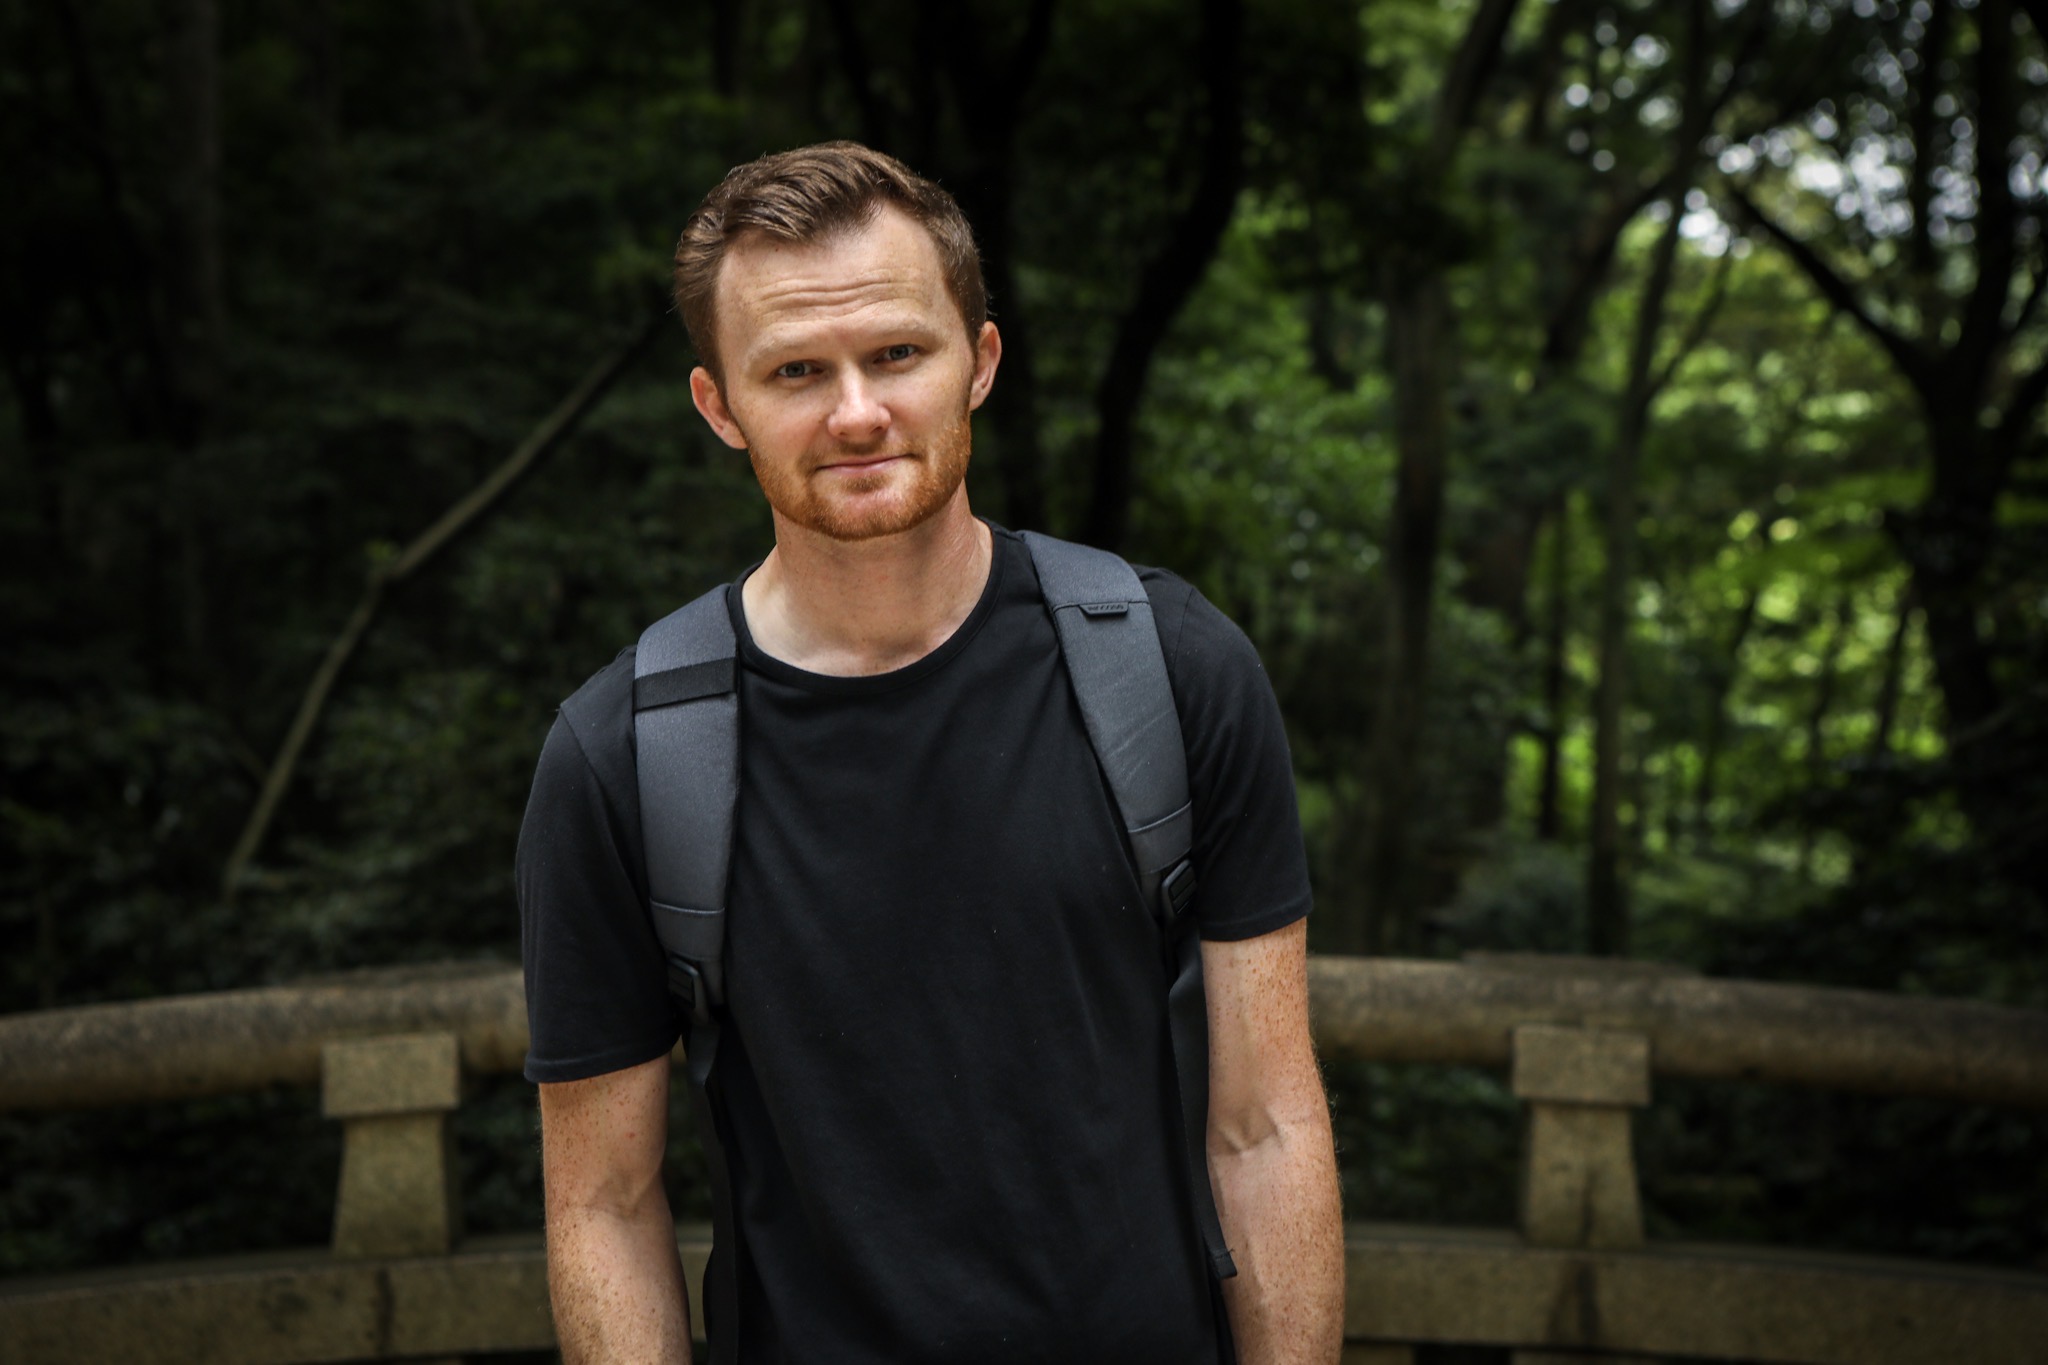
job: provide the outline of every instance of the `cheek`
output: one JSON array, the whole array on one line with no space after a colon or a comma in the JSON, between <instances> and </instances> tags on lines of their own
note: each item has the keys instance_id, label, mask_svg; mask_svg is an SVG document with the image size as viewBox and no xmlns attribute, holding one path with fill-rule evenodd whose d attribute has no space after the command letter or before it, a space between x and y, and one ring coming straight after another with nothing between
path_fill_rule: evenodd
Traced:
<instances>
[{"instance_id":1,"label":"cheek","mask_svg":"<svg viewBox=\"0 0 2048 1365\"><path fill-rule=\"evenodd\" d=\"M785 400L770 402L752 402L733 410L733 417L749 448L767 447L772 450L785 449L793 443L801 444L808 439L805 434L817 425L818 420L809 403Z\"/></svg>"}]
</instances>

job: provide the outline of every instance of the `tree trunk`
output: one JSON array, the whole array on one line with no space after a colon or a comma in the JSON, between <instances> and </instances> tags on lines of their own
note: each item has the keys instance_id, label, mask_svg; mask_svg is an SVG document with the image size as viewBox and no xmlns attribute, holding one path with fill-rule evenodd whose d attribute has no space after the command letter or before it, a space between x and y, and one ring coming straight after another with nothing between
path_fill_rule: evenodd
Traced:
<instances>
[{"instance_id":1,"label":"tree trunk","mask_svg":"<svg viewBox=\"0 0 2048 1365\"><path fill-rule=\"evenodd\" d=\"M1387 564L1387 611L1379 692L1375 712L1367 818L1370 831L1364 900L1368 949L1386 954L1412 947L1411 831L1426 705L1429 639L1448 458L1449 296L1441 268L1390 254L1386 263L1387 339L1394 394L1394 423L1398 460Z\"/></svg>"},{"instance_id":2,"label":"tree trunk","mask_svg":"<svg viewBox=\"0 0 2048 1365\"><path fill-rule=\"evenodd\" d=\"M1626 678L1637 519L1637 466L1648 417L1652 366L1675 264L1683 202L1683 185L1671 197L1671 216L1654 249L1650 273L1639 302L1627 395L1609 464L1598 636L1598 676L1595 701L1595 774L1588 872L1588 948L1594 954L1624 956L1628 952L1629 914L1623 877L1621 816Z\"/></svg>"},{"instance_id":3,"label":"tree trunk","mask_svg":"<svg viewBox=\"0 0 2048 1365\"><path fill-rule=\"evenodd\" d=\"M225 313L220 213L219 18L215 0L180 0L176 12L166 74L169 150L170 298L178 395L171 434L179 456L169 468L166 504L175 551L178 613L187 676L219 704L217 661L210 646L204 527L207 499L197 465L219 395Z\"/></svg>"},{"instance_id":4,"label":"tree trunk","mask_svg":"<svg viewBox=\"0 0 2048 1365\"><path fill-rule=\"evenodd\" d=\"M167 195L173 248L170 279L177 345L173 354L181 387L193 411L187 416L193 430L180 434L194 441L204 413L216 396L224 315L220 218L221 141L218 86L219 23L215 0L179 0L166 74L170 150Z\"/></svg>"},{"instance_id":5,"label":"tree trunk","mask_svg":"<svg viewBox=\"0 0 2048 1365\"><path fill-rule=\"evenodd\" d=\"M1563 829L1560 793L1562 743L1566 730L1564 699L1566 679L1565 653L1569 621L1569 594L1570 534L1573 517L1571 496L1563 495L1554 504L1547 570L1548 598L1544 640L1543 692L1545 713L1535 829L1538 840L1559 842Z\"/></svg>"},{"instance_id":6,"label":"tree trunk","mask_svg":"<svg viewBox=\"0 0 2048 1365\"><path fill-rule=\"evenodd\" d=\"M1627 680L1626 671L1637 516L1636 480L1638 460L1658 380L1653 368L1676 260L1685 200L1705 130L1706 0L1690 0L1683 116L1678 131L1668 197L1670 215L1653 251L1650 269L1638 304L1626 394L1609 469L1598 653L1599 671L1595 707L1595 785L1588 867L1588 948L1594 954L1624 956L1628 953L1630 918L1622 866L1620 810Z\"/></svg>"},{"instance_id":7,"label":"tree trunk","mask_svg":"<svg viewBox=\"0 0 2048 1365\"><path fill-rule=\"evenodd\" d=\"M1998 505L2048 392L2048 364L2036 359L2022 371L2010 365L2018 332L2028 325L2032 299L2013 311L2014 277L2022 267L2029 213L2012 187L2022 122L2017 97L2021 46L2012 41L2013 6L2009 0L1983 0L1968 14L1975 42L1953 44L1972 53L1967 69L1923 52L1923 76L1906 132L1931 133L1938 121L1917 115L1918 102L1939 99L1934 80L1951 80L1975 93L1976 211L1967 248L1969 285L1919 313L1932 326L1912 337L1864 305L1862 288L1742 194L1730 195L1744 216L1776 241L1828 302L1867 332L1919 396L1926 421L1931 488L1916 510L1888 517L1887 526L1911 572L1911 585L1942 700L1954 789L1980 840L1990 849L2016 842L2024 869L2014 877L2022 885L2048 884L2048 855L2030 854L2040 840L2008 839L2016 813L2010 798L2012 775L2000 749L2010 719L1978 620L1999 535ZM1894 293L1915 293L1917 246L1910 242L1890 282ZM1935 148L1921 146L1913 160L1932 159Z\"/></svg>"},{"instance_id":8,"label":"tree trunk","mask_svg":"<svg viewBox=\"0 0 2048 1365\"><path fill-rule=\"evenodd\" d=\"M1809 796L1826 783L1827 759L1824 740L1825 721L1833 705L1837 685L1840 657L1853 611L1847 592L1838 596L1834 605L1815 683L1815 691L1807 720L1803 760ZM1810 867L1817 832L1810 814L1802 814L1800 843L1796 866L1796 878L1803 883L1810 880Z\"/></svg>"},{"instance_id":9,"label":"tree trunk","mask_svg":"<svg viewBox=\"0 0 2048 1365\"><path fill-rule=\"evenodd\" d=\"M1974 413L1929 414L1935 442L1933 487L1925 504L1899 523L1899 539L1913 576L1913 593L1920 605L1930 654L1942 692L1951 743L1969 744L1968 735L2001 709L2001 693L1992 671L1989 647L1979 627L1983 572L1996 531L1995 491L1986 491L1973 475L1979 463ZM1967 755L1955 755L1968 766Z\"/></svg>"},{"instance_id":10,"label":"tree trunk","mask_svg":"<svg viewBox=\"0 0 2048 1365\"><path fill-rule=\"evenodd\" d=\"M988 420L996 436L998 468L1001 476L1005 524L1014 529L1047 529L1043 442L1038 415L1038 384L1034 345L1027 315L1017 297L1016 277L1007 243L1000 253L984 249L993 312L1000 307L998 324L1003 344L1001 376L987 403Z\"/></svg>"},{"instance_id":11,"label":"tree trunk","mask_svg":"<svg viewBox=\"0 0 2048 1365\"><path fill-rule=\"evenodd\" d=\"M710 0L711 28L708 45L711 56L713 87L719 95L727 99L737 99L740 80L742 25L740 10L745 0Z\"/></svg>"},{"instance_id":12,"label":"tree trunk","mask_svg":"<svg viewBox=\"0 0 2048 1365\"><path fill-rule=\"evenodd\" d=\"M1132 495L1135 419L1153 360L1172 323L1208 270L1234 211L1244 172L1244 122L1241 62L1243 0L1204 0L1200 64L1208 95L1207 120L1199 176L1192 197L1172 227L1168 240L1142 273L1134 303L1121 322L1094 398L1098 418L1091 500L1083 535L1087 543L1114 550L1127 536Z\"/></svg>"},{"instance_id":13,"label":"tree trunk","mask_svg":"<svg viewBox=\"0 0 2048 1365\"><path fill-rule=\"evenodd\" d=\"M1717 795L1719 767L1725 746L1728 723L1728 702L1740 673L1741 652L1754 622L1759 596L1757 587L1749 587L1735 617L1724 656L1712 674L1700 771L1692 803L1690 839L1695 851L1710 847L1712 836L1712 807Z\"/></svg>"},{"instance_id":14,"label":"tree trunk","mask_svg":"<svg viewBox=\"0 0 2048 1365\"><path fill-rule=\"evenodd\" d=\"M1054 0L1034 0L1021 37L996 69L991 69L975 11L971 8L927 3L919 7L917 33L937 58L920 66L944 68L969 146L969 165L952 178L961 207L975 227L993 317L1004 342L1001 377L984 408L995 435L1005 523L1014 528L1045 529L1047 519L1035 349L1015 270L1015 148L1029 94L1051 40ZM939 111L938 87L927 71L914 87L913 140L935 143ZM839 22L847 34L849 61L856 50L857 32L849 11ZM858 89L867 85L863 73L848 70Z\"/></svg>"},{"instance_id":15,"label":"tree trunk","mask_svg":"<svg viewBox=\"0 0 2048 1365\"><path fill-rule=\"evenodd\" d=\"M1429 638L1448 459L1450 342L1453 320L1444 260L1431 244L1391 248L1380 263L1392 384L1397 462L1394 508L1388 538L1386 636L1364 801L1363 923L1354 929L1369 951L1390 952L1412 947L1419 907L1414 904L1412 831L1429 671ZM1408 182L1434 198L1447 182L1449 167L1498 64L1518 0L1481 0L1443 77L1426 146L1419 153Z\"/></svg>"},{"instance_id":16,"label":"tree trunk","mask_svg":"<svg viewBox=\"0 0 2048 1365\"><path fill-rule=\"evenodd\" d=\"M1895 606L1895 621L1886 651L1879 691L1874 710L1874 721L1868 755L1874 761L1881 762L1889 757L1902 687L1905 653L1915 606L1910 585L1902 585Z\"/></svg>"}]
</instances>

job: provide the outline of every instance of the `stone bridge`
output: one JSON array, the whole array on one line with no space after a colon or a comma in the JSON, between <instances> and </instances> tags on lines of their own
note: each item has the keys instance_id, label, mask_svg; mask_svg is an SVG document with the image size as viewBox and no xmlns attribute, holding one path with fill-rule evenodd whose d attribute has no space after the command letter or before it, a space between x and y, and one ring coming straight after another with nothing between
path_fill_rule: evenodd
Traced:
<instances>
[{"instance_id":1,"label":"stone bridge","mask_svg":"<svg viewBox=\"0 0 2048 1365\"><path fill-rule=\"evenodd\" d=\"M1705 1078L2048 1109L2048 1013L1843 990L1718 980L1637 964L1519 956L1478 956L1459 963L1320 957L1310 963L1316 1035L1325 1057L1503 1069L1525 1112L1518 1227L1489 1230L1355 1223L1348 1228L1347 1365L1410 1365L1418 1343L1459 1343L1508 1348L1518 1365L1645 1361L1661 1357L1834 1365L2032 1365L2048 1360L2048 1275L1767 1247L1646 1242L1631 1142L1631 1112L1649 1103L1654 1077ZM465 1075L516 1072L527 1044L520 976L510 967L449 966L370 973L306 984L0 1017L0 1111L27 1112L160 1103L281 1086L319 1086L325 1114L345 1127L332 1245L295 1252L0 1281L0 1364L214 1362L223 1365L458 1357L552 1346L540 1235L464 1240L458 1224L447 1128ZM701 1276L709 1229L682 1225L677 1233L691 1280Z\"/></svg>"}]
</instances>

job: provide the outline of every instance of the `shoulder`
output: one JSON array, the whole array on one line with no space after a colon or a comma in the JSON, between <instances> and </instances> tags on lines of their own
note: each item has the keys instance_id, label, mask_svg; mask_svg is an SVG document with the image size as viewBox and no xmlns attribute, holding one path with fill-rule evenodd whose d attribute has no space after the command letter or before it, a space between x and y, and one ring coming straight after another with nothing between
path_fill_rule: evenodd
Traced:
<instances>
[{"instance_id":1,"label":"shoulder","mask_svg":"<svg viewBox=\"0 0 2048 1365\"><path fill-rule=\"evenodd\" d=\"M1197 901L1201 936L1207 941L1254 940L1307 915L1311 900L1285 727L1270 680L1249 637L1187 581L1165 570L1143 567L1137 569L1151 601L1182 732L1196 817L1193 855L1203 886Z\"/></svg>"},{"instance_id":2,"label":"shoulder","mask_svg":"<svg viewBox=\"0 0 2048 1365\"><path fill-rule=\"evenodd\" d=\"M542 755L542 775L546 777L551 766L572 761L587 769L614 815L637 814L637 780L634 758L632 705L635 646L627 646L560 704L554 734Z\"/></svg>"},{"instance_id":3,"label":"shoulder","mask_svg":"<svg viewBox=\"0 0 2048 1365\"><path fill-rule=\"evenodd\" d=\"M1223 663L1259 669L1257 653L1244 633L1189 582L1169 569L1130 563L1148 598L1156 631L1170 671L1175 672L1184 661L1197 668ZM1033 564L1033 573L1037 572L1036 556L1023 535L994 526L999 542L1010 546L1010 552ZM1085 549L1073 543L1040 537L1049 547ZM1104 555L1102 550L1086 550L1088 555Z\"/></svg>"},{"instance_id":4,"label":"shoulder","mask_svg":"<svg viewBox=\"0 0 2048 1365\"><path fill-rule=\"evenodd\" d=\"M1258 652L1243 630L1190 583L1168 569L1134 565L1151 603L1155 625L1177 698L1185 704L1188 692L1223 685L1230 689L1255 684L1261 689L1269 687Z\"/></svg>"},{"instance_id":5,"label":"shoulder","mask_svg":"<svg viewBox=\"0 0 2048 1365\"><path fill-rule=\"evenodd\" d=\"M581 686L560 704L559 712L587 754L595 755L622 743L631 750L633 680L636 646L629 645L619 651L609 663L590 676Z\"/></svg>"}]
</instances>

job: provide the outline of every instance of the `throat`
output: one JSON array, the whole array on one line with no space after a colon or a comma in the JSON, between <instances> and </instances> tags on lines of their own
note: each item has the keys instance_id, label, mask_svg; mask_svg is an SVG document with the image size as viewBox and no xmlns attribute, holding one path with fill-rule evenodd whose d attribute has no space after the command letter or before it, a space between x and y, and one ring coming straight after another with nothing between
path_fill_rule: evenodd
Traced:
<instances>
[{"instance_id":1,"label":"throat","mask_svg":"<svg viewBox=\"0 0 2048 1365\"><path fill-rule=\"evenodd\" d=\"M968 515L963 525L929 537L916 534L850 543L811 544L809 537L778 535L777 547L741 587L742 606L754 643L771 657L806 672L839 677L874 676L907 667L942 647L967 622L986 590L993 563L993 539L986 524Z\"/></svg>"}]
</instances>

